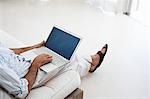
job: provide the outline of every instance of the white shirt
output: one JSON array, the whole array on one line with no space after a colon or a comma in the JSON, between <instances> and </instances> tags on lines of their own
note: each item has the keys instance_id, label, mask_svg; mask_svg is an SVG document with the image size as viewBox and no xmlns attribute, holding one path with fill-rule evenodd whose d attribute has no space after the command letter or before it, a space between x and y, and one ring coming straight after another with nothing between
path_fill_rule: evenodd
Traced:
<instances>
[{"instance_id":1,"label":"white shirt","mask_svg":"<svg viewBox=\"0 0 150 99\"><path fill-rule=\"evenodd\" d=\"M26 59L19 55L16 55L13 51L6 47L4 47L0 42L0 86L1 86L10 94L14 95L16 97L21 98L25 98L27 96L28 92L28 81L24 78L23 78L26 74L28 71L28 69L31 64L32 63L28 60L24 60Z\"/></svg>"}]
</instances>

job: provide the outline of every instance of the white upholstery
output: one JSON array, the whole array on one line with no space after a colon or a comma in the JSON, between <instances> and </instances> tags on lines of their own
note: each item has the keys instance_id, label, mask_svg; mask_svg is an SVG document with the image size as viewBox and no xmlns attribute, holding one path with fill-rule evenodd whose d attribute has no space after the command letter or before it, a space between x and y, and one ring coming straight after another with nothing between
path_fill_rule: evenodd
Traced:
<instances>
[{"instance_id":1,"label":"white upholstery","mask_svg":"<svg viewBox=\"0 0 150 99\"><path fill-rule=\"evenodd\" d=\"M80 77L78 73L79 72L76 72L71 70L69 71L68 71L58 76L51 80L46 84L44 85L46 86L42 86L42 87L31 90L30 94L28 95L27 99L62 99L66 97L68 95L79 86L81 82ZM25 45L19 41L20 40L17 40L13 37L1 30L0 31L0 42L1 42L7 46L12 47L20 47ZM0 99L14 99L6 93L3 89L0 89Z\"/></svg>"},{"instance_id":2,"label":"white upholstery","mask_svg":"<svg viewBox=\"0 0 150 99\"><path fill-rule=\"evenodd\" d=\"M65 98L68 94L69 93L70 93L80 85L80 81L79 77L80 78L77 72L73 71L68 71L58 76L52 80L47 83L44 87L41 87L31 91L31 92L27 98L28 99L32 99L34 97L36 99L47 99L48 96L49 98L50 99L61 99Z\"/></svg>"},{"instance_id":3,"label":"white upholstery","mask_svg":"<svg viewBox=\"0 0 150 99\"><path fill-rule=\"evenodd\" d=\"M8 95L6 91L4 91L1 87L0 89L0 99L13 99L13 97L12 97L9 95Z\"/></svg>"}]
</instances>

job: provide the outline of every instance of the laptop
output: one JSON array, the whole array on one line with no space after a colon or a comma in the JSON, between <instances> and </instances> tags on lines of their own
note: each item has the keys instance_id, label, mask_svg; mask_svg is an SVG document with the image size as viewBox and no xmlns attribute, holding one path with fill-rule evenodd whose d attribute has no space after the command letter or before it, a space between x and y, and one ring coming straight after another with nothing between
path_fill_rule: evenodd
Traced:
<instances>
[{"instance_id":1,"label":"laptop","mask_svg":"<svg viewBox=\"0 0 150 99\"><path fill-rule=\"evenodd\" d=\"M78 47L81 40L82 39L78 36L64 29L59 27L59 28L55 26L52 30L48 37L44 46L45 47L38 48L28 52L29 53L24 53L24 56L26 56L26 58L29 58L33 60L36 56L44 53L49 54L53 56L53 58L52 62L42 66L42 67L39 68L43 71L42 72L44 71L45 74L44 75L40 75L34 85L34 87L40 86L47 82L49 80L56 75L60 71L68 65L65 64L68 64L71 60L72 59L77 48Z\"/></svg>"},{"instance_id":2,"label":"laptop","mask_svg":"<svg viewBox=\"0 0 150 99\"><path fill-rule=\"evenodd\" d=\"M48 73L49 72L56 68L63 66L64 66L68 63L69 63L72 58L73 58L75 51L77 48L81 39L79 36L75 35L68 31L59 27L59 28L55 26L52 30L46 41L45 46L34 50L34 52L38 55L42 54L44 53L49 54L53 56L53 58L52 62L41 67L42 70Z\"/></svg>"}]
</instances>

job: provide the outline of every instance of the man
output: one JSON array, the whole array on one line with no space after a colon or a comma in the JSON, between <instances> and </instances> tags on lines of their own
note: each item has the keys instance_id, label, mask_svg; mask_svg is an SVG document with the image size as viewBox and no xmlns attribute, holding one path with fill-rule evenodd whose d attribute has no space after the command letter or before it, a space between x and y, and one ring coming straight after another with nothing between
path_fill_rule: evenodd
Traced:
<instances>
[{"instance_id":1,"label":"man","mask_svg":"<svg viewBox=\"0 0 150 99\"><path fill-rule=\"evenodd\" d=\"M38 56L34 59L32 63L31 62L30 60L26 60L23 56L19 55L24 52L32 49L41 47L45 44L44 41L40 43L32 46L21 48L8 48L4 46L0 43L0 86L5 89L8 93L18 98L25 98L31 90L36 78L38 70L42 65L49 63L53 60L52 56L47 54L42 54ZM84 76L89 72L93 72L99 67L102 62L107 51L107 49L108 45L106 44L102 49L95 54L87 57L86 58L82 57L76 57L68 64L67 69L70 69L77 70L82 78Z\"/></svg>"}]
</instances>

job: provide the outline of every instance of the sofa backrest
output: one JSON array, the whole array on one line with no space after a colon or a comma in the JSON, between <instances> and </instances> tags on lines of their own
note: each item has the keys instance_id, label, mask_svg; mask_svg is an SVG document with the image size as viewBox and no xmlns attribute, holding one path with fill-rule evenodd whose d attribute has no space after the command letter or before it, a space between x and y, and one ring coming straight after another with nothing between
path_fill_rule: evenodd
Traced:
<instances>
[{"instance_id":1,"label":"sofa backrest","mask_svg":"<svg viewBox=\"0 0 150 99\"><path fill-rule=\"evenodd\" d=\"M14 47L24 46L24 44L20 41L16 39L11 35L0 29L0 42L6 46L11 47L15 48Z\"/></svg>"}]
</instances>

